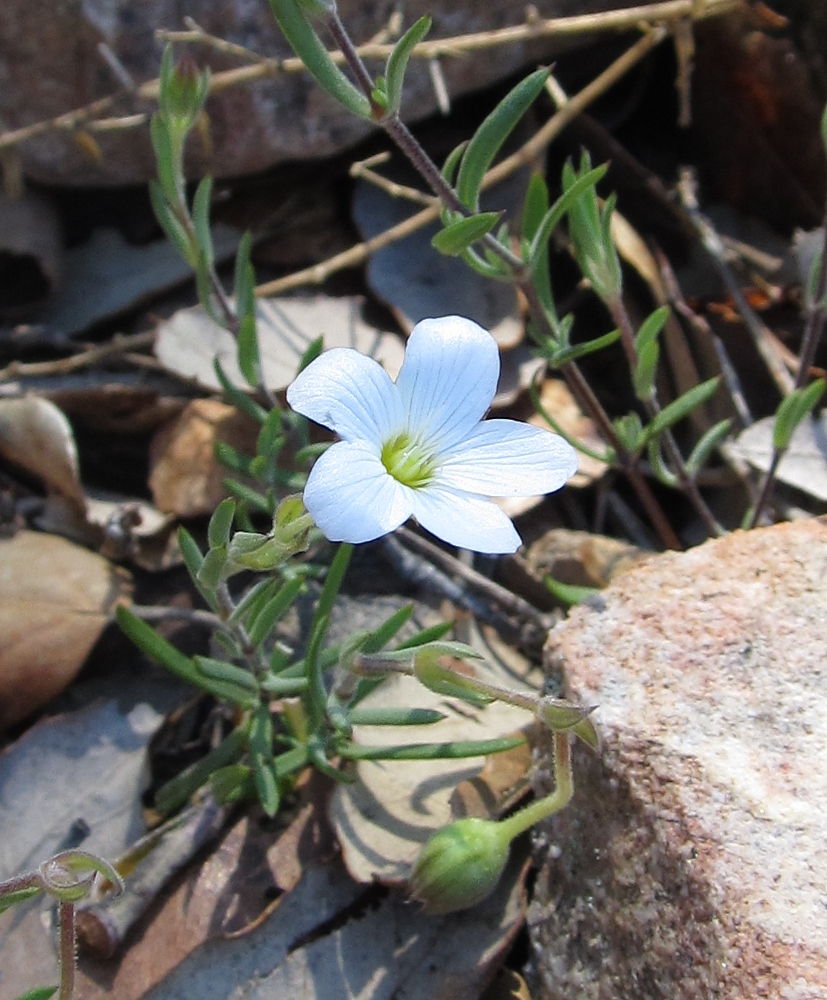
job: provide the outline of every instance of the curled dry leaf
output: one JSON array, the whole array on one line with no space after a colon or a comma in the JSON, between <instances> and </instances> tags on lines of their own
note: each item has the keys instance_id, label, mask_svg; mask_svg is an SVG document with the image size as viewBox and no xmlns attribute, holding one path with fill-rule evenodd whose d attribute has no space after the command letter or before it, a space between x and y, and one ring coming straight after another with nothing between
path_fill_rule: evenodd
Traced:
<instances>
[{"instance_id":1,"label":"curled dry leaf","mask_svg":"<svg viewBox=\"0 0 827 1000\"><path fill-rule=\"evenodd\" d=\"M363 883L378 880L394 883L405 880L422 845L435 830L455 818L451 797L459 784L476 776L486 760L481 757L452 760L400 761L363 761L357 765L358 782L338 785L331 800L330 816L342 846L344 860L352 876ZM368 746L487 739L514 734L532 720L528 712L498 701L484 708L460 704L429 691L410 677L393 677L361 703L366 707L415 706L440 710L448 717L435 725L415 727L354 726L354 741ZM476 665L478 674L515 687L514 679L492 667Z\"/></svg>"},{"instance_id":2,"label":"curled dry leaf","mask_svg":"<svg viewBox=\"0 0 827 1000\"><path fill-rule=\"evenodd\" d=\"M570 437L598 454L605 453L606 447L593 420L584 414L570 392L565 382L561 379L546 379L540 389L539 400L542 407ZM579 451L579 470L567 483L567 487L584 487L590 485L603 476L607 469L605 462ZM529 423L548 429L548 424L539 412L529 418Z\"/></svg>"},{"instance_id":3,"label":"curled dry leaf","mask_svg":"<svg viewBox=\"0 0 827 1000\"><path fill-rule=\"evenodd\" d=\"M395 379L404 357L403 344L397 336L377 330L361 319L361 299L318 296L310 298L261 299L257 302L258 338L263 380L271 391L282 391L296 376L300 359L313 341L322 335L325 347L352 347L378 361ZM236 342L229 332L218 326L199 307L179 311L159 326L154 352L166 368L209 389L218 390L220 386L214 371L214 360L218 360L233 386L250 391L238 367Z\"/></svg>"},{"instance_id":4,"label":"curled dry leaf","mask_svg":"<svg viewBox=\"0 0 827 1000\"><path fill-rule=\"evenodd\" d=\"M0 452L7 459L23 468L43 482L48 491L62 494L82 509L85 505L85 496L79 480L78 457L72 428L63 412L53 402L34 396L24 398L0 400Z\"/></svg>"},{"instance_id":5,"label":"curled dry leaf","mask_svg":"<svg viewBox=\"0 0 827 1000\"><path fill-rule=\"evenodd\" d=\"M79 671L117 604L128 599L131 590L128 576L101 557L58 536L28 532L21 532L11 539L0 541L0 731L29 715L65 688Z\"/></svg>"}]
</instances>

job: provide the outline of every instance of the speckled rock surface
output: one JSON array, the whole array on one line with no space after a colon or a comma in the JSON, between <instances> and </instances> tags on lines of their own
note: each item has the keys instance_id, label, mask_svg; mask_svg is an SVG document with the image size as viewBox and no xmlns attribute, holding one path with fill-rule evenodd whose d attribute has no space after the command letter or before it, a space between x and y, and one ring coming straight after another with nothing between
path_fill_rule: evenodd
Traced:
<instances>
[{"instance_id":1,"label":"speckled rock surface","mask_svg":"<svg viewBox=\"0 0 827 1000\"><path fill-rule=\"evenodd\" d=\"M162 49L153 36L158 28L180 29L189 15L206 31L272 58L292 55L277 28L267 0L1 0L0 5L0 123L9 130L54 117L117 91L119 85L96 50L105 42L138 84L157 76ZM189 166L193 177L208 170L218 177L261 171L280 162L324 156L348 148L367 134L371 127L342 110L301 73L234 87L208 99L213 151L209 160L193 141ZM77 185L141 183L155 175L146 126L125 131L95 134L103 157L97 162L65 133L51 133L19 146L27 176L49 183ZM480 4L472 0L405 0L338 0L342 18L356 42L368 40L385 27L393 10L402 10L406 27L425 14L433 15L432 39L501 28L523 22L526 4L519 0ZM471 57L442 60L448 92L455 98L551 58L561 47L547 40L527 45L515 44ZM409 121L435 112L436 97L425 63L412 63L403 108ZM534 5L543 19L624 7L624 0L536 0ZM192 47L198 60L216 71L235 68L243 62L200 46ZM146 109L126 95L106 115L125 115Z\"/></svg>"},{"instance_id":2,"label":"speckled rock surface","mask_svg":"<svg viewBox=\"0 0 827 1000\"><path fill-rule=\"evenodd\" d=\"M565 669L569 695L599 706L595 714L604 742L600 756L577 754L575 802L546 829L548 843L530 921L537 981L534 996L546 1000L823 1000L827 995L827 716L827 519L821 518L736 534L681 554L663 554L619 577L591 607L579 607L549 636L547 664Z\"/></svg>"}]
</instances>

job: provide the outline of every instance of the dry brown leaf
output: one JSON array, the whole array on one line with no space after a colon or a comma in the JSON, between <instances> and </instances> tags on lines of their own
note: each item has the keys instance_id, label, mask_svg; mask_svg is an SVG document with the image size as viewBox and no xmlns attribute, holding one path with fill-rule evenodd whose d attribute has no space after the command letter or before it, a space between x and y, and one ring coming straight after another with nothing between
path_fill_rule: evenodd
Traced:
<instances>
[{"instance_id":1,"label":"dry brown leaf","mask_svg":"<svg viewBox=\"0 0 827 1000\"><path fill-rule=\"evenodd\" d=\"M203 399L190 402L176 419L159 430L154 437L150 449L150 472L149 483L155 503L160 511L186 517L211 514L227 493L224 483L229 471L217 461L213 451L216 442L227 443L243 452L254 453L259 428L254 422L231 406L216 400Z\"/></svg>"},{"instance_id":2,"label":"dry brown leaf","mask_svg":"<svg viewBox=\"0 0 827 1000\"><path fill-rule=\"evenodd\" d=\"M334 839L325 817L325 807L330 782L316 773L303 783L299 803L290 819L276 832L253 811L236 821L206 858L196 858L182 878L174 881L130 936L132 944L117 964L85 955L80 964L80 995L86 1000L98 1000L115 995L119 1000L137 1000L201 945L213 939L243 936L261 925L298 883L306 866L324 862L336 853Z\"/></svg>"},{"instance_id":3,"label":"dry brown leaf","mask_svg":"<svg viewBox=\"0 0 827 1000\"><path fill-rule=\"evenodd\" d=\"M0 400L0 452L7 459L22 467L42 481L49 492L55 491L69 498L82 509L85 504L85 496L79 480L78 456L72 429L65 415L54 403L36 396L29 396L24 398Z\"/></svg>"},{"instance_id":4,"label":"dry brown leaf","mask_svg":"<svg viewBox=\"0 0 827 1000\"><path fill-rule=\"evenodd\" d=\"M0 730L24 718L60 692L78 673L116 605L130 597L129 577L101 557L57 536L22 531L13 538L0 541Z\"/></svg>"}]
</instances>

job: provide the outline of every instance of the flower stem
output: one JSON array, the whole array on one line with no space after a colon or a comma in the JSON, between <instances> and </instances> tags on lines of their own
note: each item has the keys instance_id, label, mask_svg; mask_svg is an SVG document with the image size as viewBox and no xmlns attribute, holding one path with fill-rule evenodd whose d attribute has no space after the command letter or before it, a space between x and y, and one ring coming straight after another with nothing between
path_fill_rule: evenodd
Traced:
<instances>
[{"instance_id":1,"label":"flower stem","mask_svg":"<svg viewBox=\"0 0 827 1000\"><path fill-rule=\"evenodd\" d=\"M59 935L59 959L60 985L58 1000L73 1000L76 965L76 944L75 907L74 903L60 901L58 905Z\"/></svg>"},{"instance_id":2,"label":"flower stem","mask_svg":"<svg viewBox=\"0 0 827 1000\"><path fill-rule=\"evenodd\" d=\"M538 822L558 812L568 804L574 793L573 775L571 765L571 738L568 731L556 731L554 735L554 758L555 788L551 794L535 801L513 815L499 822L498 826L503 836L509 842Z\"/></svg>"},{"instance_id":3,"label":"flower stem","mask_svg":"<svg viewBox=\"0 0 827 1000\"><path fill-rule=\"evenodd\" d=\"M684 460L671 429L667 428L660 436L681 488L691 502L711 537L722 536L724 533L702 496L693 477L688 473ZM638 364L638 357L632 324L621 295L619 294L606 301L606 305L621 333L621 339L627 354L631 371L635 370ZM654 389L649 398L643 401L649 418L653 419L662 412Z\"/></svg>"}]
</instances>

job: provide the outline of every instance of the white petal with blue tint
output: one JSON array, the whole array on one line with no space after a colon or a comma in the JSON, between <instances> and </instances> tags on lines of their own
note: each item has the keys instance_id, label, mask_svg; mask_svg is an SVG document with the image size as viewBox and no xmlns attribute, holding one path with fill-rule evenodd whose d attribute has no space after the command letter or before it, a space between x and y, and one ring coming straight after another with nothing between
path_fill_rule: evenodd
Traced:
<instances>
[{"instance_id":1,"label":"white petal with blue tint","mask_svg":"<svg viewBox=\"0 0 827 1000\"><path fill-rule=\"evenodd\" d=\"M409 427L419 429L441 450L454 447L482 419L490 406L496 390L500 367L498 347L491 335L475 323L462 317L453 316L422 321L416 325L409 338L405 358L396 383L399 393L408 415Z\"/></svg>"},{"instance_id":2,"label":"white petal with blue tint","mask_svg":"<svg viewBox=\"0 0 827 1000\"><path fill-rule=\"evenodd\" d=\"M439 481L457 489L489 496L504 497L540 495L558 490L577 470L578 462L575 450L559 436L517 421L495 419L479 423L451 455L444 458L441 464Z\"/></svg>"},{"instance_id":3,"label":"white petal with blue tint","mask_svg":"<svg viewBox=\"0 0 827 1000\"><path fill-rule=\"evenodd\" d=\"M370 449L359 443L340 442L331 446L316 462L308 478L304 493L305 506L322 532L329 540L356 543L371 541L392 531L410 517L412 510L410 492L388 475L383 465Z\"/></svg>"},{"instance_id":4,"label":"white petal with blue tint","mask_svg":"<svg viewBox=\"0 0 827 1000\"><path fill-rule=\"evenodd\" d=\"M442 487L432 487L414 493L413 515L421 526L449 544L483 553L505 553L517 551L521 542L520 537L507 515L494 503L486 498Z\"/></svg>"},{"instance_id":5,"label":"white petal with blue tint","mask_svg":"<svg viewBox=\"0 0 827 1000\"><path fill-rule=\"evenodd\" d=\"M397 388L382 367L375 361L350 348L335 348L323 353L304 370L287 389L287 401L294 410L334 431L346 441L373 440L378 444L397 429L404 418L404 413Z\"/></svg>"},{"instance_id":6,"label":"white petal with blue tint","mask_svg":"<svg viewBox=\"0 0 827 1000\"><path fill-rule=\"evenodd\" d=\"M507 515L486 497L544 494L560 488L577 469L576 453L564 440L546 431L511 420L482 421L494 396L499 373L499 353L494 339L473 321L455 316L419 322L410 335L405 360L395 385L375 362L349 349L333 349L312 362L287 390L288 403L297 411L337 432L342 439L316 460L304 492L305 505L322 532L332 541L366 542L387 534L412 516L428 530L451 545L488 553L514 552L521 540Z\"/></svg>"}]
</instances>

